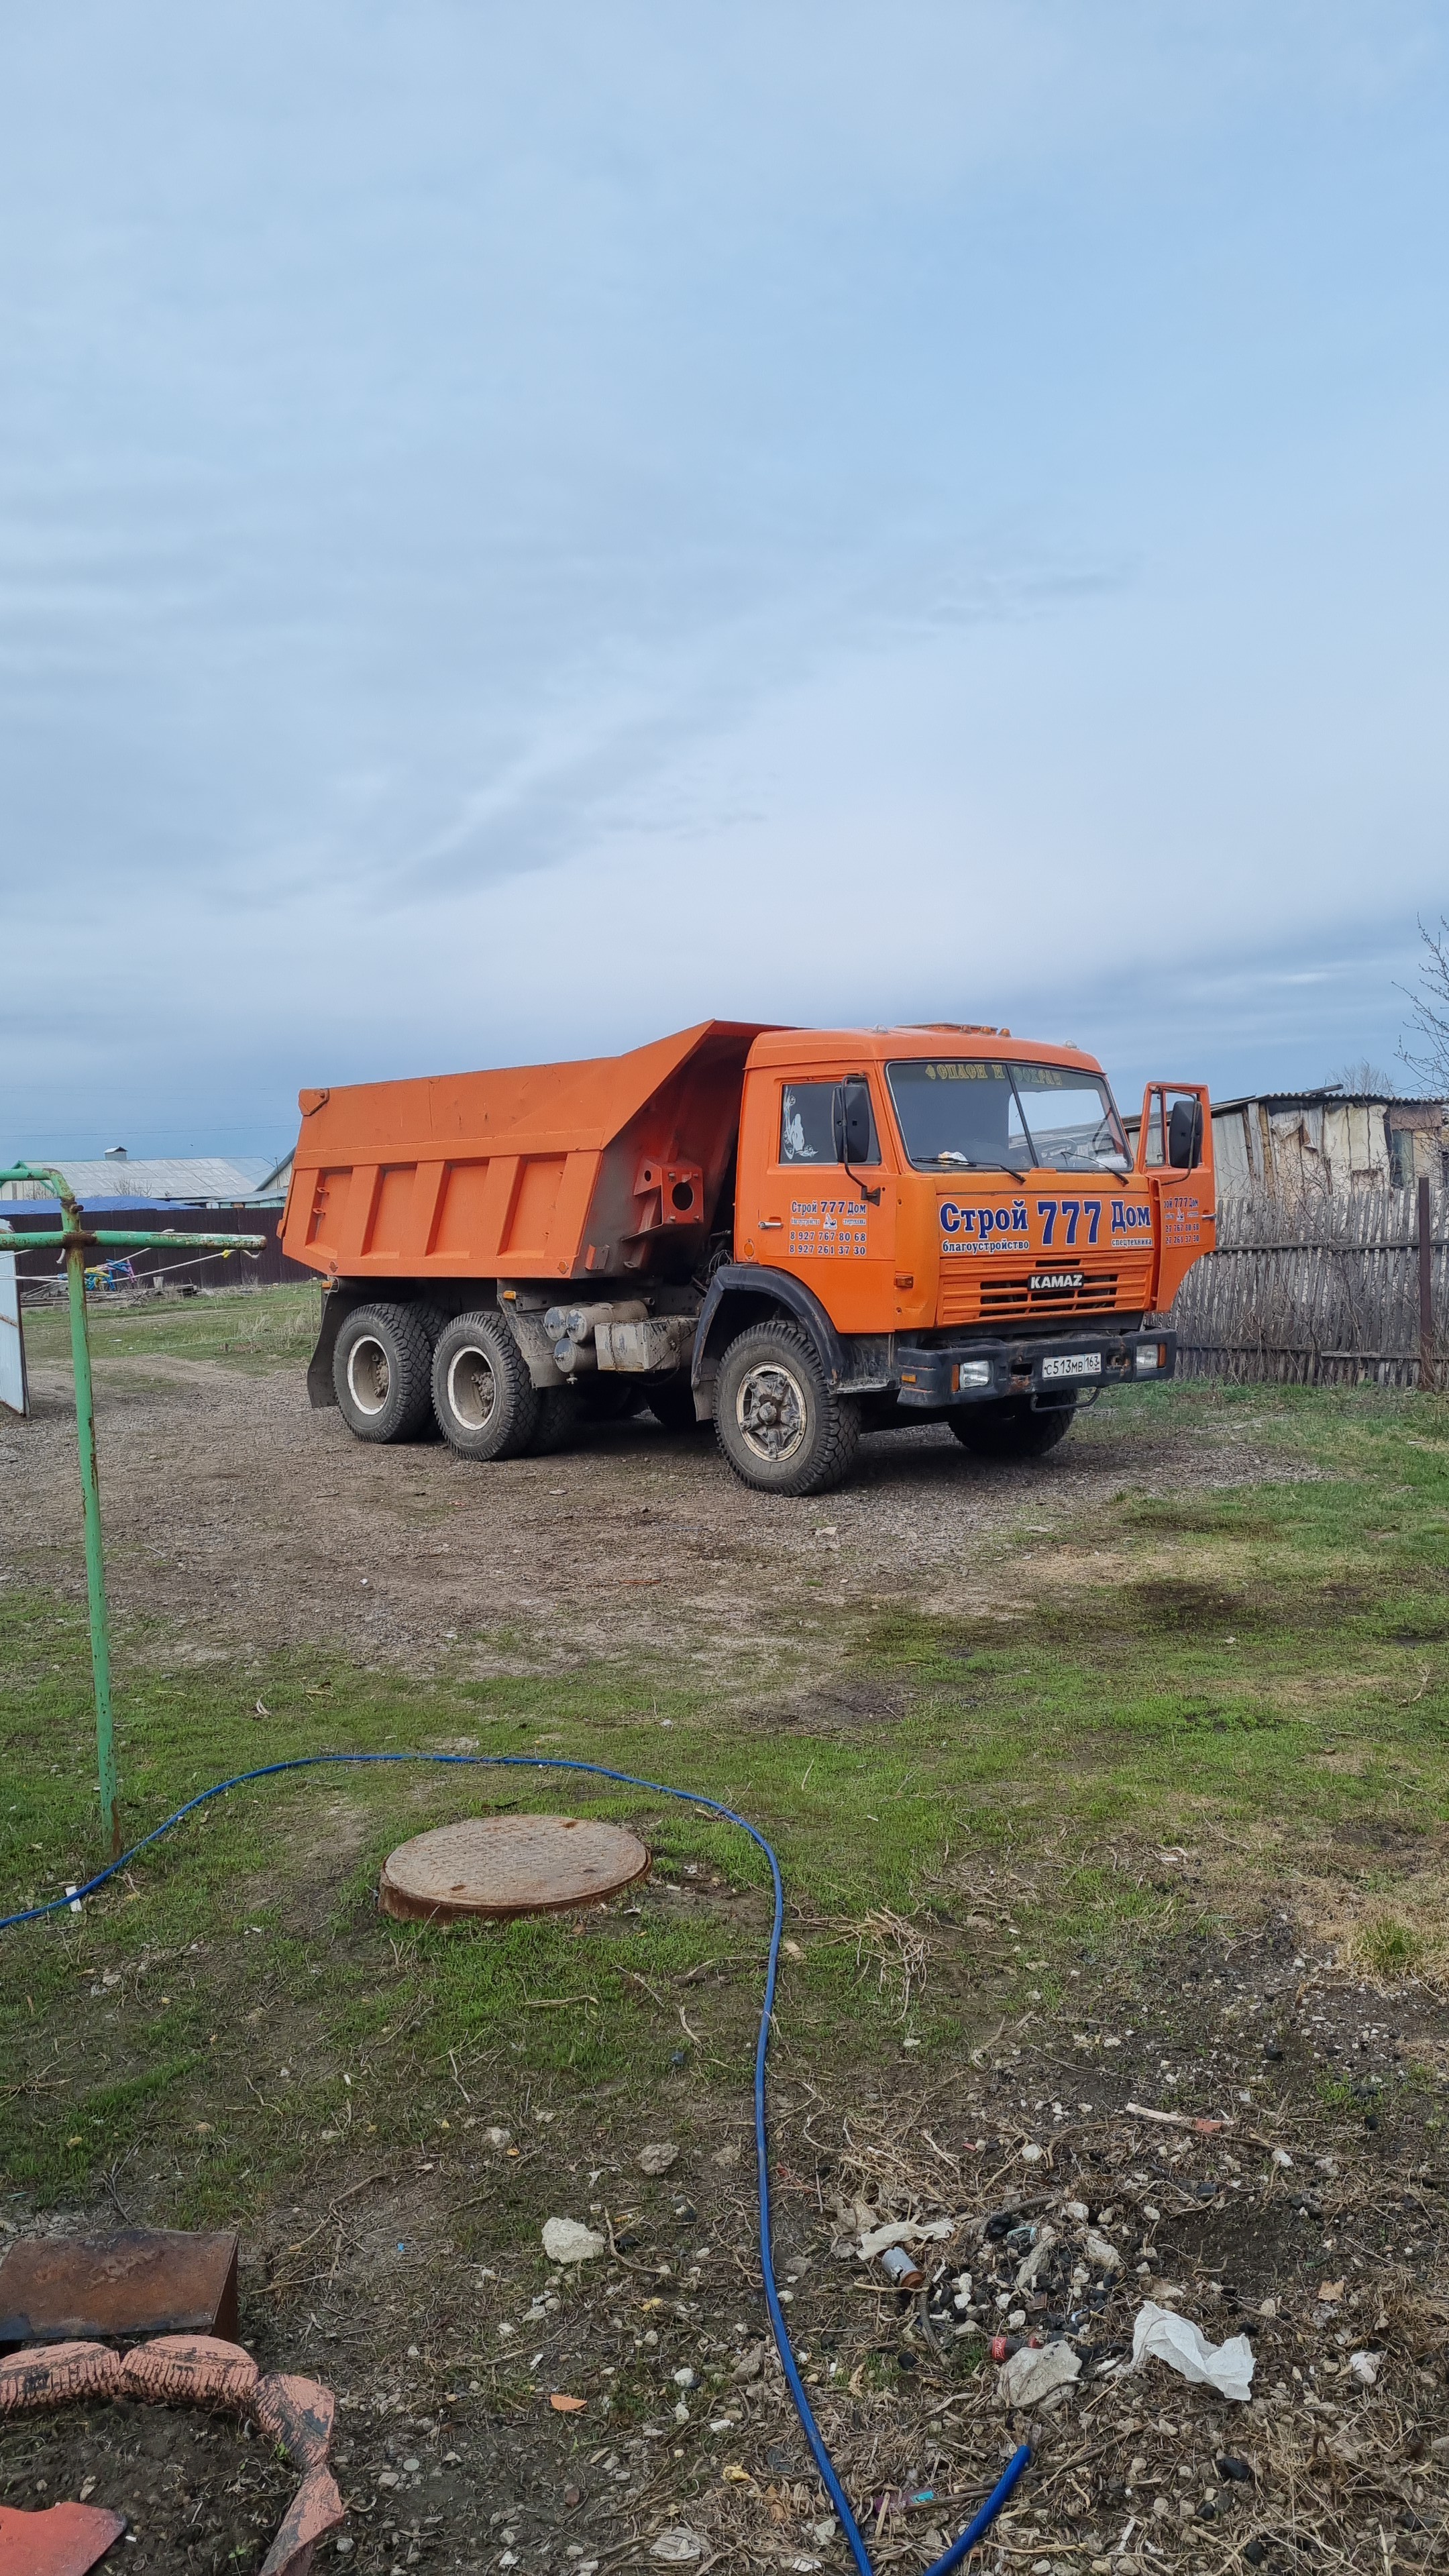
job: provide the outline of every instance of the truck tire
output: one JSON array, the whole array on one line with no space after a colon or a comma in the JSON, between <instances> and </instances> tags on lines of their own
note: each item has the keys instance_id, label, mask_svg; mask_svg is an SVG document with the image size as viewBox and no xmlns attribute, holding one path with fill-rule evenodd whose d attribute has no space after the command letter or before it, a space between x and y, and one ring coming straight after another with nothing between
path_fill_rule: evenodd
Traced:
<instances>
[{"instance_id":1,"label":"truck tire","mask_svg":"<svg viewBox=\"0 0 1449 2576\"><path fill-rule=\"evenodd\" d=\"M710 1421L700 1422L697 1418L692 1387L686 1382L670 1382L650 1388L647 1398L648 1409L663 1430L676 1435L692 1435L710 1431Z\"/></svg>"},{"instance_id":2,"label":"truck tire","mask_svg":"<svg viewBox=\"0 0 1449 2576\"><path fill-rule=\"evenodd\" d=\"M357 1307L342 1321L333 1349L332 1376L337 1405L354 1436L367 1442L389 1443L416 1438L426 1429L430 1407L431 1349L427 1333L410 1306L387 1303Z\"/></svg>"},{"instance_id":3,"label":"truck tire","mask_svg":"<svg viewBox=\"0 0 1449 2576\"><path fill-rule=\"evenodd\" d=\"M1075 1398L1063 1406L1033 1410L1029 1398L1016 1398L951 1412L948 1417L952 1431L960 1443L975 1455L998 1459L1040 1458L1060 1444L1072 1426L1076 1407Z\"/></svg>"},{"instance_id":4,"label":"truck tire","mask_svg":"<svg viewBox=\"0 0 1449 2576\"><path fill-rule=\"evenodd\" d=\"M746 1328L727 1348L720 1363L715 1394L715 1426L720 1449L736 1475L758 1491L801 1497L825 1491L842 1481L853 1463L860 1432L859 1403L830 1389L812 1340L800 1325L782 1319Z\"/></svg>"},{"instance_id":5,"label":"truck tire","mask_svg":"<svg viewBox=\"0 0 1449 2576\"><path fill-rule=\"evenodd\" d=\"M438 1424L450 1445L459 1455L485 1462L518 1456L531 1445L538 1424L540 1397L506 1322L495 1312L484 1310L456 1316L439 1335L432 1363L432 1401Z\"/></svg>"}]
</instances>

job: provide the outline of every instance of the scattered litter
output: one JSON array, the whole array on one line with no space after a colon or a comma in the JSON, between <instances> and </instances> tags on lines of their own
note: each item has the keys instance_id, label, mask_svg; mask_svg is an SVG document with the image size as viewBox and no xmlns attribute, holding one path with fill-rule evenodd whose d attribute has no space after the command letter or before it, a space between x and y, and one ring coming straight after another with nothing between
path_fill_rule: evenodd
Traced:
<instances>
[{"instance_id":1,"label":"scattered litter","mask_svg":"<svg viewBox=\"0 0 1449 2576\"><path fill-rule=\"evenodd\" d=\"M1211 2386L1217 2394L1237 2402L1248 2402L1254 2367L1253 2351L1247 2336L1238 2336L1219 2346L1210 2345L1194 2323L1147 2299L1135 2319L1131 2371L1139 2371L1151 2357L1161 2360L1191 2383Z\"/></svg>"},{"instance_id":2,"label":"scattered litter","mask_svg":"<svg viewBox=\"0 0 1449 2576\"><path fill-rule=\"evenodd\" d=\"M1044 2151L1040 2145L1030 2142L1022 2146L1020 2152L1022 2161L1029 2164L1034 2164L1043 2160Z\"/></svg>"},{"instance_id":3,"label":"scattered litter","mask_svg":"<svg viewBox=\"0 0 1449 2576\"><path fill-rule=\"evenodd\" d=\"M883 2249L879 2258L881 2268L892 2283L900 2289L912 2290L922 2287L926 2276L911 2254L902 2245L894 2244Z\"/></svg>"},{"instance_id":4,"label":"scattered litter","mask_svg":"<svg viewBox=\"0 0 1449 2576\"><path fill-rule=\"evenodd\" d=\"M1292 2168L1293 2162L1292 2156L1285 2150L1280 2147L1272 2151L1272 2165L1279 2170L1288 2170Z\"/></svg>"},{"instance_id":5,"label":"scattered litter","mask_svg":"<svg viewBox=\"0 0 1449 2576\"><path fill-rule=\"evenodd\" d=\"M549 2402L552 2410L561 2413L575 2413L584 2411L587 2402L583 2397L559 2393L552 2393Z\"/></svg>"},{"instance_id":6,"label":"scattered litter","mask_svg":"<svg viewBox=\"0 0 1449 2576\"><path fill-rule=\"evenodd\" d=\"M1350 2354L1348 2368L1357 2386L1370 2389L1376 2385L1384 2356L1380 2350L1362 2349Z\"/></svg>"},{"instance_id":7,"label":"scattered litter","mask_svg":"<svg viewBox=\"0 0 1449 2576\"><path fill-rule=\"evenodd\" d=\"M889 2223L862 2233L858 2241L857 2252L860 2260L871 2260L893 2247L925 2244L949 2238L954 2232L954 2221L945 2218L926 2224L903 2222Z\"/></svg>"},{"instance_id":8,"label":"scattered litter","mask_svg":"<svg viewBox=\"0 0 1449 2576\"><path fill-rule=\"evenodd\" d=\"M1121 2269L1123 2259L1118 2248L1099 2231L1088 2229L1083 2240L1083 2249L1088 2261L1098 2269L1114 2271Z\"/></svg>"},{"instance_id":9,"label":"scattered litter","mask_svg":"<svg viewBox=\"0 0 1449 2576\"><path fill-rule=\"evenodd\" d=\"M565 2218L551 2217L545 2224L542 2231L543 2248L550 2261L560 2264L580 2263L603 2255L608 2251L606 2238L578 2222Z\"/></svg>"},{"instance_id":10,"label":"scattered litter","mask_svg":"<svg viewBox=\"0 0 1449 2576\"><path fill-rule=\"evenodd\" d=\"M494 2125L486 2128L484 2134L486 2142L495 2149L501 2151L511 2146L513 2141L513 2132L508 2128Z\"/></svg>"},{"instance_id":11,"label":"scattered litter","mask_svg":"<svg viewBox=\"0 0 1449 2576\"><path fill-rule=\"evenodd\" d=\"M1048 2224L1043 2224L1037 2231L1033 2246L1019 2267L1016 2276L1016 2288L1023 2292L1032 2288L1058 2240L1058 2231Z\"/></svg>"},{"instance_id":12,"label":"scattered litter","mask_svg":"<svg viewBox=\"0 0 1449 2576\"><path fill-rule=\"evenodd\" d=\"M1088 2220L1089 2212L1087 2204L1076 2199L1063 2204L1063 2215L1075 2223L1084 2223Z\"/></svg>"},{"instance_id":13,"label":"scattered litter","mask_svg":"<svg viewBox=\"0 0 1449 2576\"><path fill-rule=\"evenodd\" d=\"M650 2546L650 2556L667 2564L688 2564L704 2556L706 2544L700 2535L687 2526L676 2526L661 2532Z\"/></svg>"},{"instance_id":14,"label":"scattered litter","mask_svg":"<svg viewBox=\"0 0 1449 2576\"><path fill-rule=\"evenodd\" d=\"M1251 2483L1254 2477L1254 2472L1249 2462L1235 2455L1219 2454L1215 2463L1219 2477L1225 2481Z\"/></svg>"},{"instance_id":15,"label":"scattered litter","mask_svg":"<svg viewBox=\"0 0 1449 2576\"><path fill-rule=\"evenodd\" d=\"M1157 2125L1186 2129L1203 2136L1211 2136L1236 2127L1236 2121L1230 2117L1199 2117L1183 2113L1159 2110L1130 2101L1125 2106L1127 2114ZM1249 2095L1240 2095L1241 2100L1251 2100Z\"/></svg>"},{"instance_id":16,"label":"scattered litter","mask_svg":"<svg viewBox=\"0 0 1449 2576\"><path fill-rule=\"evenodd\" d=\"M646 2176L657 2177L668 2171L677 2160L679 2153L678 2144L667 2142L646 2143L637 2159L639 2168Z\"/></svg>"},{"instance_id":17,"label":"scattered litter","mask_svg":"<svg viewBox=\"0 0 1449 2576\"><path fill-rule=\"evenodd\" d=\"M1013 2354L1001 2367L998 2383L999 2402L1009 2407L1029 2407L1063 2395L1080 2376L1081 2359L1069 2344L1062 2342L1041 2346L1026 2345Z\"/></svg>"}]
</instances>

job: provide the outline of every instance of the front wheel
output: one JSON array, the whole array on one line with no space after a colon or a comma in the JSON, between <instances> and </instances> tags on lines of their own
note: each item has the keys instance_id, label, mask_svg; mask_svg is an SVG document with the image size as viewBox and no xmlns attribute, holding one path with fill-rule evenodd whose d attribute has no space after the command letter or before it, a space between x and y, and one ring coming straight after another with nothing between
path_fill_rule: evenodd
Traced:
<instances>
[{"instance_id":1,"label":"front wheel","mask_svg":"<svg viewBox=\"0 0 1449 2576\"><path fill-rule=\"evenodd\" d=\"M1042 1457L1064 1440L1073 1423L1076 1406L1075 1396L1065 1405L1033 1410L1030 1399L1022 1397L952 1411L948 1417L953 1435L973 1454L993 1459L1022 1459Z\"/></svg>"},{"instance_id":2,"label":"front wheel","mask_svg":"<svg viewBox=\"0 0 1449 2576\"><path fill-rule=\"evenodd\" d=\"M860 1404L831 1390L811 1340L797 1324L781 1320L748 1328L727 1348L720 1366L715 1395L715 1425L720 1448L734 1472L756 1491L802 1497L828 1490L845 1478L853 1461L860 1432Z\"/></svg>"},{"instance_id":3,"label":"front wheel","mask_svg":"<svg viewBox=\"0 0 1449 2576\"><path fill-rule=\"evenodd\" d=\"M487 1463L519 1455L529 1446L537 1429L540 1399L509 1328L496 1312L484 1310L456 1317L439 1336L433 1356L432 1397L437 1420L449 1444L461 1455Z\"/></svg>"}]
</instances>

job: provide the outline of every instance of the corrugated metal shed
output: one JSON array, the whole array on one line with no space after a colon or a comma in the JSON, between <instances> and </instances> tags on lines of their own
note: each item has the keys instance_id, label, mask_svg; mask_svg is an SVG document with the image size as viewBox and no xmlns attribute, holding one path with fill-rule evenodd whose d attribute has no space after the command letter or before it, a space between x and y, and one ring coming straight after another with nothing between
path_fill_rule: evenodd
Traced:
<instances>
[{"instance_id":1,"label":"corrugated metal shed","mask_svg":"<svg viewBox=\"0 0 1449 2576\"><path fill-rule=\"evenodd\" d=\"M144 1199L155 1203L237 1203L254 1195L273 1169L265 1158L207 1156L191 1158L135 1158L119 1155L83 1160L33 1153L20 1158L59 1170L82 1204L122 1198ZM0 1183L0 1198L38 1198L46 1194L42 1183Z\"/></svg>"},{"instance_id":2,"label":"corrugated metal shed","mask_svg":"<svg viewBox=\"0 0 1449 2576\"><path fill-rule=\"evenodd\" d=\"M1449 1101L1346 1092L1332 1085L1215 1100L1211 1110L1217 1186L1220 1196L1298 1197L1309 1191L1337 1195L1354 1190L1412 1187L1422 1177L1438 1188L1449 1187ZM1134 1138L1139 1120L1125 1121Z\"/></svg>"}]
</instances>

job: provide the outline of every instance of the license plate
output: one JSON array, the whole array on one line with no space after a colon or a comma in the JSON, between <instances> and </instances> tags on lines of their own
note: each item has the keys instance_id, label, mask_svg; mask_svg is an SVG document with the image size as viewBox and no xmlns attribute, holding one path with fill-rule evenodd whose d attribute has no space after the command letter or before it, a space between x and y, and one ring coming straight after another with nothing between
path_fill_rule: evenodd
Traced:
<instances>
[{"instance_id":1,"label":"license plate","mask_svg":"<svg viewBox=\"0 0 1449 2576\"><path fill-rule=\"evenodd\" d=\"M1101 1376L1101 1352L1046 1356L1042 1363L1042 1376L1044 1380Z\"/></svg>"}]
</instances>

